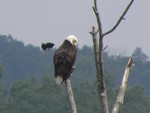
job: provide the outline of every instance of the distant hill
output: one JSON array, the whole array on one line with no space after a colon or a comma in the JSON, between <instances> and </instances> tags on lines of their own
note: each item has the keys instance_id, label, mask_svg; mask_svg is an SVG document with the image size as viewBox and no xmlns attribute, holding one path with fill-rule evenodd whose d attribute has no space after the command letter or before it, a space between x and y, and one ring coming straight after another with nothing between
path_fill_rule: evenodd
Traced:
<instances>
[{"instance_id":1,"label":"distant hill","mask_svg":"<svg viewBox=\"0 0 150 113\"><path fill-rule=\"evenodd\" d=\"M40 47L35 47L32 45L27 45L25 46L23 42L15 40L10 36L0 35L0 64L2 65L3 69L3 78L5 86L9 86L13 81L24 79L29 77L34 76L38 79L40 79L45 74L50 76L54 79L53 72L53 55L55 51L55 48L47 51L42 51ZM93 50L92 48L87 46L83 46L83 48L79 48L78 51L76 65L76 69L74 70L73 77L74 81L73 79L74 84L78 85L78 84L83 82L84 81L92 81L96 79L95 74L95 66L94 61ZM147 92L150 92L149 86L150 87L149 81L150 79L150 62L146 60L148 57L143 53L141 48L136 48L136 49L133 54L135 66L130 75L129 80L129 85L133 85L137 84L142 85L145 87ZM121 55L115 56L109 55L109 53L104 53L104 58L105 72L113 78L115 82L115 86L119 86L118 85L121 81L122 76L124 72L124 69L128 60L128 57L122 56Z\"/></svg>"},{"instance_id":2,"label":"distant hill","mask_svg":"<svg viewBox=\"0 0 150 113\"><path fill-rule=\"evenodd\" d=\"M54 53L54 50L47 52L42 51L39 47L35 47L31 45L29 45L25 46L23 42L15 40L10 36L2 36L1 34L0 39L0 63L2 64L3 68L3 77L6 84L9 84L16 80L23 79L24 79L30 76L37 76L37 78L40 78L41 73L46 71L50 72L51 68L50 65L52 62L52 55L48 55Z\"/></svg>"}]
</instances>

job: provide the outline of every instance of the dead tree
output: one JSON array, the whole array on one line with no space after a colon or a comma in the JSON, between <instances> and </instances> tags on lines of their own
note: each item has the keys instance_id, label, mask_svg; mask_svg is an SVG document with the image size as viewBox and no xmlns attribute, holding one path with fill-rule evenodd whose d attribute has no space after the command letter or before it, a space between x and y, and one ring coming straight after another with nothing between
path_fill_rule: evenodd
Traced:
<instances>
[{"instance_id":1,"label":"dead tree","mask_svg":"<svg viewBox=\"0 0 150 113\"><path fill-rule=\"evenodd\" d=\"M93 10L95 14L98 26L98 29L96 29L93 25L92 30L90 33L92 36L94 48L95 62L97 72L97 76L98 92L100 98L102 113L109 113L109 110L107 97L105 81L104 71L103 60L103 51L104 49L103 44L103 40L104 36L105 36L111 33L117 28L120 23L124 18L125 15L134 1L135 0L131 0L130 2L120 17L117 22L112 29L111 29L104 33L102 27L101 19L99 13L97 6L97 0L94 0L94 3ZM126 87L122 87L121 87L117 97L116 102L112 111L112 113L117 113L120 105L123 101L120 102L119 100L121 99L122 100L124 96L124 94ZM128 77L127 74L129 74L129 71L133 65L131 61L132 61L132 57L131 59L130 57L129 62L127 65L129 64L131 65L127 66L129 68L126 68L128 73L124 75L126 79L126 81ZM123 85L126 84L127 80L126 82L121 83L124 84L121 86L125 86ZM123 92L122 90L123 88ZM126 70L125 71L126 73Z\"/></svg>"}]
</instances>

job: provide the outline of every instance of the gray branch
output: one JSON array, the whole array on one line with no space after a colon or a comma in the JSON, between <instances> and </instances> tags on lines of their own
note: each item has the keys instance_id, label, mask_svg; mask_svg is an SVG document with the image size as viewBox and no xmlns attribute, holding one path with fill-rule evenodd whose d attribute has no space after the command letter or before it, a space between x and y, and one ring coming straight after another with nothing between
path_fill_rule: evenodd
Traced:
<instances>
[{"instance_id":1,"label":"gray branch","mask_svg":"<svg viewBox=\"0 0 150 113\"><path fill-rule=\"evenodd\" d=\"M123 19L124 19L124 17L132 4L134 1L135 0L131 0L131 1L126 8L123 13L120 17L117 22L112 29L111 29L105 33L101 35L104 37L104 36L109 34L115 30Z\"/></svg>"},{"instance_id":2,"label":"gray branch","mask_svg":"<svg viewBox=\"0 0 150 113\"><path fill-rule=\"evenodd\" d=\"M95 14L97 21L98 25L99 37L100 38L102 38L102 25L99 13L97 7L97 0L94 0L94 3L93 10Z\"/></svg>"},{"instance_id":3,"label":"gray branch","mask_svg":"<svg viewBox=\"0 0 150 113\"><path fill-rule=\"evenodd\" d=\"M67 95L68 95L69 100L72 111L72 113L77 113L76 103L75 102L73 94L71 82L70 78L68 78L65 82ZM75 67L74 68L73 66L72 70L71 74L72 73Z\"/></svg>"},{"instance_id":4,"label":"gray branch","mask_svg":"<svg viewBox=\"0 0 150 113\"><path fill-rule=\"evenodd\" d=\"M118 93L115 104L113 108L111 113L118 113L119 108L122 103L123 105L125 91L126 89L128 79L129 75L130 72L134 65L133 62L133 60L134 59L130 58L127 65L126 66L123 77L121 85L119 90Z\"/></svg>"}]
</instances>

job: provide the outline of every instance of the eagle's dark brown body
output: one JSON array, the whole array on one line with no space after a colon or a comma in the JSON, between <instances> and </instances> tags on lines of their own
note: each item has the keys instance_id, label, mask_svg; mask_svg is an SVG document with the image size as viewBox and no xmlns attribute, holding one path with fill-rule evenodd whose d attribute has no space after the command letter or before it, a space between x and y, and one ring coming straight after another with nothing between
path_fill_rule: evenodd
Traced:
<instances>
[{"instance_id":1,"label":"eagle's dark brown body","mask_svg":"<svg viewBox=\"0 0 150 113\"><path fill-rule=\"evenodd\" d=\"M61 79L59 78L63 79L56 84L62 84L64 80L65 81L68 77L69 78L71 74L72 68L76 59L76 54L77 50L76 46L71 44L68 40L65 40L61 46L57 49L54 55L54 62L55 74L55 78L58 79L58 78Z\"/></svg>"}]
</instances>

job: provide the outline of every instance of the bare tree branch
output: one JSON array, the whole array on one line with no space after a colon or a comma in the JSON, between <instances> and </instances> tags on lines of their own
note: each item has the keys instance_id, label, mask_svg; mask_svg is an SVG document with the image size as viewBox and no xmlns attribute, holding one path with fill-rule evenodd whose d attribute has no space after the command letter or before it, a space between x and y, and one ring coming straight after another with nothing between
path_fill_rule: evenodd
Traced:
<instances>
[{"instance_id":1,"label":"bare tree branch","mask_svg":"<svg viewBox=\"0 0 150 113\"><path fill-rule=\"evenodd\" d=\"M94 3L93 10L95 14L97 21L98 25L99 37L103 36L102 35L102 26L99 14L97 7L97 0L94 0Z\"/></svg>"},{"instance_id":2,"label":"bare tree branch","mask_svg":"<svg viewBox=\"0 0 150 113\"><path fill-rule=\"evenodd\" d=\"M90 33L92 36L94 48L95 62L96 69L97 73L97 78L99 81L100 76L99 78L100 72L99 68L100 69L99 65L100 67L99 62L99 47L97 37L98 30L96 30L96 29L93 25L92 30Z\"/></svg>"},{"instance_id":3,"label":"bare tree branch","mask_svg":"<svg viewBox=\"0 0 150 113\"><path fill-rule=\"evenodd\" d=\"M123 105L125 91L126 89L128 79L129 75L130 72L134 65L133 63L133 59L131 58L130 58L127 65L126 66L122 81L122 83L118 92L118 93L115 104L113 108L111 113L118 113L119 108L122 103Z\"/></svg>"},{"instance_id":4,"label":"bare tree branch","mask_svg":"<svg viewBox=\"0 0 150 113\"><path fill-rule=\"evenodd\" d=\"M104 52L108 47L108 45L106 45L103 49Z\"/></svg>"},{"instance_id":5,"label":"bare tree branch","mask_svg":"<svg viewBox=\"0 0 150 113\"><path fill-rule=\"evenodd\" d=\"M68 95L69 100L72 111L72 113L77 113L76 103L75 102L72 89L71 82L70 78L68 78L65 82L67 95ZM71 74L75 68L73 65L72 71Z\"/></svg>"},{"instance_id":6,"label":"bare tree branch","mask_svg":"<svg viewBox=\"0 0 150 113\"><path fill-rule=\"evenodd\" d=\"M93 10L95 14L97 20L98 28L99 38L98 36L99 42L97 39L97 32L94 33L96 34L91 36L93 36L93 43L96 44L94 48L95 54L95 59L96 57L95 61L97 70L97 77L98 91L100 99L102 111L104 113L109 113L108 104L106 89L104 74L103 58L103 39L102 26L99 13L97 7L97 0L94 0L94 3Z\"/></svg>"},{"instance_id":7,"label":"bare tree branch","mask_svg":"<svg viewBox=\"0 0 150 113\"><path fill-rule=\"evenodd\" d=\"M117 22L112 29L111 29L105 33L101 35L104 37L104 36L109 34L115 30L123 19L124 19L124 17L132 4L134 1L135 0L131 0L131 1L126 8L123 13L120 17Z\"/></svg>"},{"instance_id":8,"label":"bare tree branch","mask_svg":"<svg viewBox=\"0 0 150 113\"><path fill-rule=\"evenodd\" d=\"M103 113L109 113L108 109L107 96L106 92L105 83L103 72L103 65L104 64L100 63L102 59L100 59L101 57L99 53L101 53L98 51L100 51L98 42L97 37L98 30L95 29L95 27L92 27L92 31L90 33L92 36L94 47L95 63L96 67L97 75L96 74L97 77L98 91L101 102L100 100L101 104L101 106Z\"/></svg>"}]
</instances>

